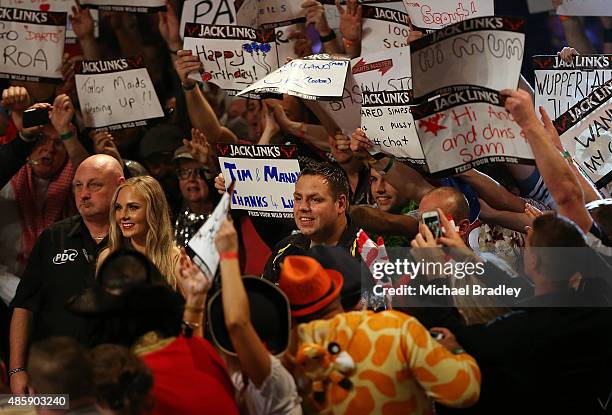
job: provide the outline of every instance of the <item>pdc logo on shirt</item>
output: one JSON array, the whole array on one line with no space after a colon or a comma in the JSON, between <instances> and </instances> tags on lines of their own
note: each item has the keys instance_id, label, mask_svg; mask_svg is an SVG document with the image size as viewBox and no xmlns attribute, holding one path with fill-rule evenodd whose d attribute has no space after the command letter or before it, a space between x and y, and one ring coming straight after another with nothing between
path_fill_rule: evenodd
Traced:
<instances>
[{"instance_id":1,"label":"pdc logo on shirt","mask_svg":"<svg viewBox=\"0 0 612 415\"><path fill-rule=\"evenodd\" d=\"M57 265L66 264L64 263L70 262L74 262L76 257L78 256L78 251L74 249L65 249L64 251L55 255L52 262Z\"/></svg>"}]
</instances>

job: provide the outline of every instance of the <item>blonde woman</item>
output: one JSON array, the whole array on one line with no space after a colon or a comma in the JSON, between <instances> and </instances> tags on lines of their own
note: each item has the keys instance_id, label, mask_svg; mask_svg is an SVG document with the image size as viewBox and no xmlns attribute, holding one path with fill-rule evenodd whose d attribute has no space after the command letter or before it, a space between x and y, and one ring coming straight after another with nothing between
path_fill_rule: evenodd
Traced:
<instances>
[{"instance_id":1,"label":"blonde woman","mask_svg":"<svg viewBox=\"0 0 612 415\"><path fill-rule=\"evenodd\" d=\"M178 285L180 249L174 243L170 219L169 207L162 189L157 180L150 176L139 176L128 179L117 188L111 202L109 238L109 245L100 254L98 261L98 268L109 254L126 245L147 256L166 279L169 285L176 290Z\"/></svg>"}]
</instances>

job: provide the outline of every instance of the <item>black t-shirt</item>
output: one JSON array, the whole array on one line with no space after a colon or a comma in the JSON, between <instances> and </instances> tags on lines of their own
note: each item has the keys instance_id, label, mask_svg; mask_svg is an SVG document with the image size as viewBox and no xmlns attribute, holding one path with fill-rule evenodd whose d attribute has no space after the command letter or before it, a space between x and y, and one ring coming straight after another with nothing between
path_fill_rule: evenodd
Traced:
<instances>
[{"instance_id":1,"label":"black t-shirt","mask_svg":"<svg viewBox=\"0 0 612 415\"><path fill-rule=\"evenodd\" d=\"M86 345L91 338L91 321L71 314L65 307L66 302L72 297L94 283L96 263L99 252L106 246L106 238L100 244L96 244L80 216L77 215L51 225L42 232L34 247L11 306L17 308L23 308L33 312L34 322L32 342L52 336L71 336Z\"/></svg>"}]
</instances>

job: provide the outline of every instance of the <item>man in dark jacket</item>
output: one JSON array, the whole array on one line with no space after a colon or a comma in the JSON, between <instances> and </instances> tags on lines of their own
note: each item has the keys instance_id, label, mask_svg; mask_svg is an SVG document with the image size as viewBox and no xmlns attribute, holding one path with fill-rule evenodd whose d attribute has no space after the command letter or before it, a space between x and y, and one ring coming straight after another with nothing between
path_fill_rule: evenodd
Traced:
<instances>
[{"instance_id":1,"label":"man in dark jacket","mask_svg":"<svg viewBox=\"0 0 612 415\"><path fill-rule=\"evenodd\" d=\"M358 228L352 224L348 215L349 199L349 186L346 176L342 170L337 167L326 163L322 164L314 163L303 168L295 186L293 211L294 219L299 231L281 240L275 247L265 267L263 277L274 282L278 281L280 266L285 256L300 254L312 247L318 245L340 246L345 248L355 257L357 253L356 239Z\"/></svg>"}]
</instances>

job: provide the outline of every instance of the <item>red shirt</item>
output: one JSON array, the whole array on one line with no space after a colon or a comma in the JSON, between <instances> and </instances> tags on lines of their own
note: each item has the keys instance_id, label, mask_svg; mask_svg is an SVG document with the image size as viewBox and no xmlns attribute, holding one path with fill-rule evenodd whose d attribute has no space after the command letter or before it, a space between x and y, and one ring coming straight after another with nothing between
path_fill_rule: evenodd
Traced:
<instances>
[{"instance_id":1,"label":"red shirt","mask_svg":"<svg viewBox=\"0 0 612 415\"><path fill-rule=\"evenodd\" d=\"M204 339L195 337L187 338L180 336L171 343L159 350L143 354L140 357L151 370L154 380L153 393L155 401L154 415L169 415L180 414L184 415L209 413L214 414L239 414L234 397L234 389L224 363L211 345Z\"/></svg>"}]
</instances>

